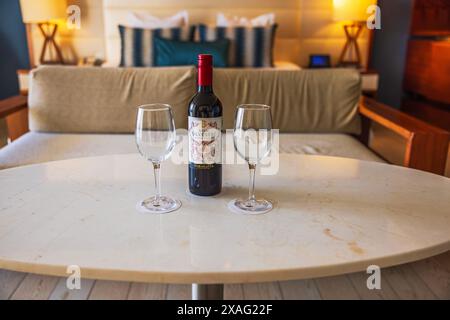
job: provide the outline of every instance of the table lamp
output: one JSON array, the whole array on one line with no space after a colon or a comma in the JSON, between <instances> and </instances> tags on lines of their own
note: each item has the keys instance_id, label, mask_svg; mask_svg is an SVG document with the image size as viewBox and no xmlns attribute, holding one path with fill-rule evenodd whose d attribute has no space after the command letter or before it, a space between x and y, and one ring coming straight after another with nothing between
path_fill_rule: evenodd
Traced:
<instances>
[{"instance_id":1,"label":"table lamp","mask_svg":"<svg viewBox=\"0 0 450 320\"><path fill-rule=\"evenodd\" d=\"M27 27L27 37L31 66L34 67L34 58L32 46L31 24L37 23L41 32L44 37L44 41L40 57L40 64L64 64L64 62L60 48L55 39L58 27L57 20L64 19L66 18L66 0L20 0L22 19ZM48 59L46 57L48 51Z\"/></svg>"},{"instance_id":2,"label":"table lamp","mask_svg":"<svg viewBox=\"0 0 450 320\"><path fill-rule=\"evenodd\" d=\"M369 16L366 11L368 7L376 2L375 0L333 0L334 12L334 20L337 21L342 22L347 40L341 53L339 60L339 66L344 66L361 67L361 55L357 40L363 29L366 20Z\"/></svg>"}]
</instances>

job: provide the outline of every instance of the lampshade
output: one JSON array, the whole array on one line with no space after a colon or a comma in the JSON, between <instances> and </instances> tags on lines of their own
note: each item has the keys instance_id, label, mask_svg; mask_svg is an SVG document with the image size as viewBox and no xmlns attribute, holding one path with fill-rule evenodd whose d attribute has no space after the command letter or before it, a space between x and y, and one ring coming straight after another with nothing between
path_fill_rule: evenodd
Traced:
<instances>
[{"instance_id":1,"label":"lampshade","mask_svg":"<svg viewBox=\"0 0 450 320\"><path fill-rule=\"evenodd\" d=\"M66 17L66 9L67 7L66 0L20 0L21 9L22 13L22 19L24 23L35 23L46 22L59 19L62 19Z\"/></svg>"},{"instance_id":2,"label":"lampshade","mask_svg":"<svg viewBox=\"0 0 450 320\"><path fill-rule=\"evenodd\" d=\"M376 0L333 0L334 12L334 21L365 21L369 15L366 11L368 6L376 3Z\"/></svg>"}]
</instances>

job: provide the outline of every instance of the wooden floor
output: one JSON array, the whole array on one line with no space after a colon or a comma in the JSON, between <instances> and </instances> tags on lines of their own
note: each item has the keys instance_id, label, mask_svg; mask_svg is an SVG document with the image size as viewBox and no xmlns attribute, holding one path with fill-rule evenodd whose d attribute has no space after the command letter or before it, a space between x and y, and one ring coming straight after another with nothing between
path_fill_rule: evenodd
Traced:
<instances>
[{"instance_id":1,"label":"wooden floor","mask_svg":"<svg viewBox=\"0 0 450 320\"><path fill-rule=\"evenodd\" d=\"M396 267L381 269L381 290L368 290L366 286L367 273L356 273L347 275L308 280L263 283L225 286L225 299L450 299L450 252L425 260ZM46 300L75 299L79 300L92 299L191 299L190 285L174 285L148 284L108 281L82 280L80 290L67 290L66 285L66 279L62 278L29 274L0 270L0 300L11 299L15 300L24 299Z\"/></svg>"}]
</instances>

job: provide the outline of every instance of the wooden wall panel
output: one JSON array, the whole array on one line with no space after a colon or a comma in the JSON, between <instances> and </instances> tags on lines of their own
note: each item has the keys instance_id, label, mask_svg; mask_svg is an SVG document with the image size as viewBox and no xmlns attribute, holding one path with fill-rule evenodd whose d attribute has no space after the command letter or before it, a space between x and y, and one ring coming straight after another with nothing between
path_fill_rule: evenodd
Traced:
<instances>
[{"instance_id":1,"label":"wooden wall panel","mask_svg":"<svg viewBox=\"0 0 450 320\"><path fill-rule=\"evenodd\" d=\"M450 41L442 41L433 43L431 47L431 61L429 75L430 79L429 83L429 87L428 98L432 100L450 104Z\"/></svg>"},{"instance_id":2,"label":"wooden wall panel","mask_svg":"<svg viewBox=\"0 0 450 320\"><path fill-rule=\"evenodd\" d=\"M405 69L404 87L407 91L419 94L433 101L450 104L450 42L443 41L411 40L409 43Z\"/></svg>"},{"instance_id":3,"label":"wooden wall panel","mask_svg":"<svg viewBox=\"0 0 450 320\"><path fill-rule=\"evenodd\" d=\"M412 15L411 34L416 35L450 35L450 0L415 0L414 10Z\"/></svg>"},{"instance_id":4,"label":"wooden wall panel","mask_svg":"<svg viewBox=\"0 0 450 320\"><path fill-rule=\"evenodd\" d=\"M429 62L431 58L431 41L427 41L411 40L408 44L407 56L406 61L405 67L404 84L404 88L408 91L414 92L420 94L425 95L426 91L425 89L429 80Z\"/></svg>"}]
</instances>

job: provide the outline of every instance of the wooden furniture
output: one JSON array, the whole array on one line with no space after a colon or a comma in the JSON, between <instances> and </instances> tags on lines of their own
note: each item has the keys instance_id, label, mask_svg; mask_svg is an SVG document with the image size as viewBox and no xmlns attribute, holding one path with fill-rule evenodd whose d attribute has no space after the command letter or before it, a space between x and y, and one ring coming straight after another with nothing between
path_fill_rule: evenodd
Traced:
<instances>
[{"instance_id":1,"label":"wooden furniture","mask_svg":"<svg viewBox=\"0 0 450 320\"><path fill-rule=\"evenodd\" d=\"M374 121L398 134L407 140L406 153L405 151L403 166L419 169L443 175L445 169L450 133L397 110L366 97L363 96L358 110L363 117L363 126L362 141L368 145L370 125L370 121Z\"/></svg>"},{"instance_id":2,"label":"wooden furniture","mask_svg":"<svg viewBox=\"0 0 450 320\"><path fill-rule=\"evenodd\" d=\"M450 35L450 2L443 0L415 0L412 14L411 33L412 35L419 36L439 35L446 36Z\"/></svg>"},{"instance_id":3,"label":"wooden furniture","mask_svg":"<svg viewBox=\"0 0 450 320\"><path fill-rule=\"evenodd\" d=\"M434 125L447 131L450 131L450 110L444 105L421 100L410 99L404 99L401 110L415 117Z\"/></svg>"},{"instance_id":4,"label":"wooden furniture","mask_svg":"<svg viewBox=\"0 0 450 320\"><path fill-rule=\"evenodd\" d=\"M409 40L404 79L404 89L409 96L402 101L402 110L432 124L450 132L450 42L443 41L421 40Z\"/></svg>"},{"instance_id":5,"label":"wooden furniture","mask_svg":"<svg viewBox=\"0 0 450 320\"><path fill-rule=\"evenodd\" d=\"M7 115L0 116L6 118L6 122L8 134L8 138L11 142L15 140L24 134L29 131L28 124L28 110L26 109L27 103L27 99L29 83L29 74L30 70L25 69L21 69L17 71L20 95L23 97L18 96L8 99L0 101L0 105L3 105L5 112L11 107L11 110L9 110Z\"/></svg>"},{"instance_id":6,"label":"wooden furniture","mask_svg":"<svg viewBox=\"0 0 450 320\"><path fill-rule=\"evenodd\" d=\"M429 100L444 103L450 105L450 42L444 41L420 40L409 40L404 79L404 87L406 91L423 97Z\"/></svg>"},{"instance_id":7,"label":"wooden furniture","mask_svg":"<svg viewBox=\"0 0 450 320\"><path fill-rule=\"evenodd\" d=\"M418 118L428 122L450 132L450 42L446 41L418 40L411 40L409 43L405 69L404 88L409 96L402 101L402 110Z\"/></svg>"},{"instance_id":8,"label":"wooden furniture","mask_svg":"<svg viewBox=\"0 0 450 320\"><path fill-rule=\"evenodd\" d=\"M402 110L450 132L450 43L448 39L450 35L450 2L439 0L415 0L413 8L410 41L409 41L404 74L404 90L407 96L402 103Z\"/></svg>"},{"instance_id":9,"label":"wooden furniture","mask_svg":"<svg viewBox=\"0 0 450 320\"><path fill-rule=\"evenodd\" d=\"M374 98L377 94L379 85L379 75L377 71L372 69L362 69L361 71L360 69L361 76L361 80L362 82L361 87L363 95Z\"/></svg>"},{"instance_id":10,"label":"wooden furniture","mask_svg":"<svg viewBox=\"0 0 450 320\"><path fill-rule=\"evenodd\" d=\"M60 276L66 276L67 265L79 265L83 279L123 280L137 282L214 284L213 288L199 286L200 291L206 288L223 289L220 284L313 278L366 270L370 264L385 267L423 259L450 250L450 213L448 209L449 179L424 172L379 163L332 157L280 154L278 172L274 175L257 175L257 194L275 202L275 209L268 214L256 216L244 216L231 213L226 204L232 199L246 196L248 167L244 164L224 165L224 191L217 197L203 198L190 195L185 186L186 165L177 165L168 160L162 165L164 192L182 201L181 210L165 215L141 214L134 208L137 202L151 193L152 176L149 163L137 154L128 154L75 159L45 163L0 171L0 201L4 209L0 211L0 228L2 235L0 250L0 268L18 271Z\"/></svg>"},{"instance_id":11,"label":"wooden furniture","mask_svg":"<svg viewBox=\"0 0 450 320\"><path fill-rule=\"evenodd\" d=\"M27 108L27 97L23 96L16 96L2 100L0 100L0 118L3 118L23 109Z\"/></svg>"},{"instance_id":12,"label":"wooden furniture","mask_svg":"<svg viewBox=\"0 0 450 320\"><path fill-rule=\"evenodd\" d=\"M15 96L4 100L0 100L0 118L5 118L8 129L8 138L12 141L18 138L22 135L29 131L28 124L27 96L19 96Z\"/></svg>"}]
</instances>

